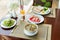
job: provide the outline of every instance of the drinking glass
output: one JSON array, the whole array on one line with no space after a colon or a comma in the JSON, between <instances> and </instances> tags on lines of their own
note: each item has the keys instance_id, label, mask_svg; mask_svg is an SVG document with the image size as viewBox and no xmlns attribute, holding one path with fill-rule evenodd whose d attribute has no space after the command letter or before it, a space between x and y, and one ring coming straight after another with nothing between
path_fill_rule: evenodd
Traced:
<instances>
[{"instance_id":1,"label":"drinking glass","mask_svg":"<svg viewBox=\"0 0 60 40\"><path fill-rule=\"evenodd\" d=\"M21 16L22 20L25 20L25 14L24 5L24 1L22 0L20 0L20 13L22 17Z\"/></svg>"},{"instance_id":2,"label":"drinking glass","mask_svg":"<svg viewBox=\"0 0 60 40\"><path fill-rule=\"evenodd\" d=\"M19 6L18 2L17 2L14 0L15 1L11 1L9 4L9 10L12 15L12 18L17 18L17 14L16 11L17 11Z\"/></svg>"}]
</instances>

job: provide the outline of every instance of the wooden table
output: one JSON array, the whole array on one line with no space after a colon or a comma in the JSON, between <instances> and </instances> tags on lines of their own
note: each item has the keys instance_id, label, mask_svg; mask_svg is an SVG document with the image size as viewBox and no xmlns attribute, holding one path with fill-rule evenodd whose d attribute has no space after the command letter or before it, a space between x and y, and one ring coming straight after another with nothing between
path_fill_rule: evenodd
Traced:
<instances>
[{"instance_id":1,"label":"wooden table","mask_svg":"<svg viewBox=\"0 0 60 40\"><path fill-rule=\"evenodd\" d=\"M60 17L59 19L60 13L60 9L56 9L56 12L57 14L56 18L45 17L45 19L44 23L48 24L52 24L53 25L52 30L52 36L51 34L52 38L51 36L52 40L60 40ZM7 36L0 35L0 38L4 37L2 38L6 37L7 39L8 40L8 39L13 40L27 40L25 39L19 38Z\"/></svg>"},{"instance_id":2,"label":"wooden table","mask_svg":"<svg viewBox=\"0 0 60 40\"><path fill-rule=\"evenodd\" d=\"M52 35L51 36L52 40L60 40L60 17L59 19L60 15L60 9L58 9L56 13L57 14L56 18L45 17L45 19L44 23L48 24L52 24L53 28L52 26ZM0 36L0 40L1 40L2 37L2 39L5 38L8 40L28 40L26 39L18 38L9 36L1 35ZM55 4L56 2L52 3L54 4L52 8L53 8L57 5ZM54 1L55 1L56 0L54 0ZM57 3L58 3L59 2L57 2Z\"/></svg>"}]
</instances>

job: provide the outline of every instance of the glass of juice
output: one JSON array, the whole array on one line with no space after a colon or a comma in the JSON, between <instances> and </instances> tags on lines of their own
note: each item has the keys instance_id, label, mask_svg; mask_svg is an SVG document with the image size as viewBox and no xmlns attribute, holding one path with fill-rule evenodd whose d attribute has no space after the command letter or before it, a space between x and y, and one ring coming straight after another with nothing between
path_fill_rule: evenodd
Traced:
<instances>
[{"instance_id":1,"label":"glass of juice","mask_svg":"<svg viewBox=\"0 0 60 40\"><path fill-rule=\"evenodd\" d=\"M24 1L22 0L20 0L20 13L22 17L21 17L24 22L25 19L25 14L24 5Z\"/></svg>"},{"instance_id":2,"label":"glass of juice","mask_svg":"<svg viewBox=\"0 0 60 40\"><path fill-rule=\"evenodd\" d=\"M20 10L20 13L22 17L23 22L25 19L25 10Z\"/></svg>"}]
</instances>

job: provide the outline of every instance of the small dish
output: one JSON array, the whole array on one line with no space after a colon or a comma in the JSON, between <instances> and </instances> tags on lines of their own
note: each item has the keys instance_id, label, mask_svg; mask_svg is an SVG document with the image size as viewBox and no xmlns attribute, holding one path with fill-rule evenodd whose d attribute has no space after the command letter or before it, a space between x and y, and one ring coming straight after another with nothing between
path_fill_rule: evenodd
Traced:
<instances>
[{"instance_id":1,"label":"small dish","mask_svg":"<svg viewBox=\"0 0 60 40\"><path fill-rule=\"evenodd\" d=\"M28 16L28 20L30 23L33 23L33 24L39 24L39 23L42 23L44 21L44 17L40 15L36 15L34 14L34 15L30 15L30 16ZM31 17L35 16L34 18L32 18L32 20L31 20ZM33 21L34 19L35 21ZM35 17L37 17L35 18Z\"/></svg>"},{"instance_id":2,"label":"small dish","mask_svg":"<svg viewBox=\"0 0 60 40\"><path fill-rule=\"evenodd\" d=\"M34 6L33 11L35 14L45 15L50 13L50 8L38 6L39 7L35 7ZM46 9L46 10L45 11L45 9Z\"/></svg>"},{"instance_id":3,"label":"small dish","mask_svg":"<svg viewBox=\"0 0 60 40\"><path fill-rule=\"evenodd\" d=\"M33 36L37 34L38 32L38 26L35 24L27 24L24 29L24 31L25 35L29 36Z\"/></svg>"},{"instance_id":4,"label":"small dish","mask_svg":"<svg viewBox=\"0 0 60 40\"><path fill-rule=\"evenodd\" d=\"M6 28L7 29L7 28L11 28L14 27L16 25L16 20L15 19L4 19L3 21L1 21L1 26L2 28ZM11 25L9 24L9 22L7 22L7 20L11 20ZM8 24L9 24L9 25ZM7 26L8 25L8 26Z\"/></svg>"}]
</instances>

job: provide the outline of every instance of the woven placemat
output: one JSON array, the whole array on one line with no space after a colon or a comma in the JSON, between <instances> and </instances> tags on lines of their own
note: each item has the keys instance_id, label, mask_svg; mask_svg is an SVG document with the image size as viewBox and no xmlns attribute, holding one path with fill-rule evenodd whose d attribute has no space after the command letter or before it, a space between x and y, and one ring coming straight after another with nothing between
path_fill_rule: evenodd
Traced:
<instances>
[{"instance_id":1,"label":"woven placemat","mask_svg":"<svg viewBox=\"0 0 60 40\"><path fill-rule=\"evenodd\" d=\"M12 33L9 35L12 36L22 38L34 40L51 40L51 28L52 26L48 24L42 24L38 25L39 29L39 30L38 34L32 37L26 36L24 33L24 27L27 23L28 25L28 23L21 21L20 22L17 27L13 29Z\"/></svg>"}]
</instances>

